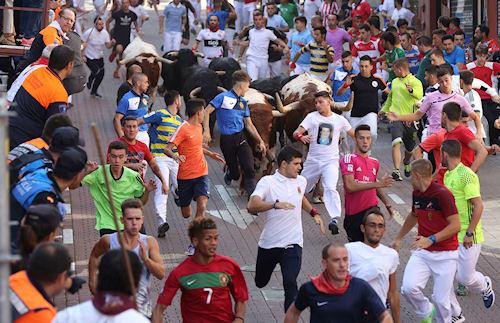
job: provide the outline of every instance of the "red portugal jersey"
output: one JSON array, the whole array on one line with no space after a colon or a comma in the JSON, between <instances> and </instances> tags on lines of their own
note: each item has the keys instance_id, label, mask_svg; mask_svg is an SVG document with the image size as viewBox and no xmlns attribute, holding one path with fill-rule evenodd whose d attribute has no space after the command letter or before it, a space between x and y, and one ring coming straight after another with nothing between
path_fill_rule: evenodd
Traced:
<instances>
[{"instance_id":1,"label":"red portugal jersey","mask_svg":"<svg viewBox=\"0 0 500 323\"><path fill-rule=\"evenodd\" d=\"M197 323L230 322L234 321L234 315L231 296L237 301L247 301L249 297L245 280L242 272L238 264L230 258L225 256L216 255L211 263L203 265L196 262L193 257L189 257L181 263L171 272L166 281L163 290L159 296L158 303L167 306L171 305L173 299L178 289L182 290L181 303L181 312L184 323Z\"/></svg>"},{"instance_id":2,"label":"red portugal jersey","mask_svg":"<svg viewBox=\"0 0 500 323\"><path fill-rule=\"evenodd\" d=\"M455 200L451 192L445 186L432 182L425 192L413 190L412 214L418 218L418 235L427 237L440 231L448 225L447 217L451 216L458 216L458 212L455 204ZM430 251L444 251L457 250L458 246L457 234L450 238L438 242L426 249Z\"/></svg>"}]
</instances>

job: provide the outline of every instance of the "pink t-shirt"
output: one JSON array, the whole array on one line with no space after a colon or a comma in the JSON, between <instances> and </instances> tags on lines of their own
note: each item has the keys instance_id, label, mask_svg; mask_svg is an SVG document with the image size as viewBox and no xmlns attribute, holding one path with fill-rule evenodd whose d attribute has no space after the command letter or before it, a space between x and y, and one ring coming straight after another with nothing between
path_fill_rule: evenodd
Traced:
<instances>
[{"instance_id":1,"label":"pink t-shirt","mask_svg":"<svg viewBox=\"0 0 500 323\"><path fill-rule=\"evenodd\" d=\"M460 105L463 111L469 114L475 111L473 109L465 98L456 92L452 92L451 94L445 94L439 91L432 92L426 95L419 109L420 112L427 114L428 122L428 134L437 133L441 128L441 120L442 110L444 105L449 102L454 102Z\"/></svg>"},{"instance_id":2,"label":"pink t-shirt","mask_svg":"<svg viewBox=\"0 0 500 323\"><path fill-rule=\"evenodd\" d=\"M337 29L331 30L333 29L328 29L326 37L326 41L334 50L334 61L336 61L341 58L341 57L343 50L343 43L351 40L351 37L347 31L339 27L335 28Z\"/></svg>"},{"instance_id":3,"label":"pink t-shirt","mask_svg":"<svg viewBox=\"0 0 500 323\"><path fill-rule=\"evenodd\" d=\"M373 183L377 181L377 176L379 168L379 164L378 160L372 157L363 157L356 154L347 154L340 161L340 166L342 175L352 175L357 183ZM376 189L363 190L361 191L351 193L347 191L346 186L344 181L345 201L345 212L346 216L353 215L378 205Z\"/></svg>"}]
</instances>

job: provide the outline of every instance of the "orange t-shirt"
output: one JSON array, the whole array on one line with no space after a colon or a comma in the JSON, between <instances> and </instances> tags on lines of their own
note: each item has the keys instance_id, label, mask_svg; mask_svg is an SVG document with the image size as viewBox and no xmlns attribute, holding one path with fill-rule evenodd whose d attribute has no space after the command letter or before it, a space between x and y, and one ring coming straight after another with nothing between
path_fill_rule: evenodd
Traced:
<instances>
[{"instance_id":1,"label":"orange t-shirt","mask_svg":"<svg viewBox=\"0 0 500 323\"><path fill-rule=\"evenodd\" d=\"M180 163L177 178L184 180L197 178L208 174L208 166L203 152L202 139L202 125L192 125L184 120L172 137L170 141L175 144L178 150L178 154L185 156L185 161Z\"/></svg>"}]
</instances>

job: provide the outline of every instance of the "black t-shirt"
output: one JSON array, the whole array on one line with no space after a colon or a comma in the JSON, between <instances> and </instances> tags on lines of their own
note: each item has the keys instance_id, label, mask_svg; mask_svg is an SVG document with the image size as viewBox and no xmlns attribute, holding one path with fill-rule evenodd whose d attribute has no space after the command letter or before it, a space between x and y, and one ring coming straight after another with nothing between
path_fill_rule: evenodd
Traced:
<instances>
[{"instance_id":1,"label":"black t-shirt","mask_svg":"<svg viewBox=\"0 0 500 323\"><path fill-rule=\"evenodd\" d=\"M137 20L137 15L133 12L129 10L126 14L123 10L118 10L111 15L115 21L115 25L113 29L113 36L119 44L124 44L124 43L128 44L130 41L131 28L131 24Z\"/></svg>"},{"instance_id":2,"label":"black t-shirt","mask_svg":"<svg viewBox=\"0 0 500 323\"><path fill-rule=\"evenodd\" d=\"M310 323L343 323L347 322L351 323L364 322L365 317L364 311L366 310L377 318L386 310L386 308L374 290L366 281L353 277L346 292L342 295L332 295L323 293L318 291L311 281L302 285L294 304L298 310L302 311L308 307L310 308Z\"/></svg>"},{"instance_id":3,"label":"black t-shirt","mask_svg":"<svg viewBox=\"0 0 500 323\"><path fill-rule=\"evenodd\" d=\"M118 105L119 102L124 95L124 94L128 92L132 89L132 85L127 81L125 81L125 82L121 84L117 91L117 97L116 104Z\"/></svg>"},{"instance_id":4,"label":"black t-shirt","mask_svg":"<svg viewBox=\"0 0 500 323\"><path fill-rule=\"evenodd\" d=\"M379 108L378 97L378 90L384 90L387 86L383 80L375 76L371 76L368 78L362 76L358 74L358 75L353 78L353 82L349 88L355 93L354 98L353 107L351 111L351 117L362 117L366 115L371 112L378 113Z\"/></svg>"}]
</instances>

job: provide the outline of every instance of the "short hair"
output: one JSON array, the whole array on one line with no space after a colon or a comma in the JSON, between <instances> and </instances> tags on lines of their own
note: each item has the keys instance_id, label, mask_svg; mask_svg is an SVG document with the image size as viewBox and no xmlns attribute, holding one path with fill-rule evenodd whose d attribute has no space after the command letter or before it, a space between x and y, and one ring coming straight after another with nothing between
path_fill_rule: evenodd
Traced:
<instances>
[{"instance_id":1,"label":"short hair","mask_svg":"<svg viewBox=\"0 0 500 323\"><path fill-rule=\"evenodd\" d=\"M424 35L417 38L417 44L422 46L431 47L432 45L432 39L428 36Z\"/></svg>"},{"instance_id":2,"label":"short hair","mask_svg":"<svg viewBox=\"0 0 500 323\"><path fill-rule=\"evenodd\" d=\"M454 24L456 26L460 26L461 22L460 18L458 17L451 17L450 20L450 24Z\"/></svg>"},{"instance_id":3,"label":"short hair","mask_svg":"<svg viewBox=\"0 0 500 323\"><path fill-rule=\"evenodd\" d=\"M360 61L370 61L368 62L372 63L372 59L371 57L367 55L364 55L360 57Z\"/></svg>"},{"instance_id":4,"label":"short hair","mask_svg":"<svg viewBox=\"0 0 500 323\"><path fill-rule=\"evenodd\" d=\"M335 13L329 13L328 16L335 16L338 21L339 19L339 15Z\"/></svg>"},{"instance_id":5,"label":"short hair","mask_svg":"<svg viewBox=\"0 0 500 323\"><path fill-rule=\"evenodd\" d=\"M315 99L321 97L329 99L331 99L331 94L326 91L320 91L316 93L315 92L314 97Z\"/></svg>"},{"instance_id":6,"label":"short hair","mask_svg":"<svg viewBox=\"0 0 500 323\"><path fill-rule=\"evenodd\" d=\"M451 71L447 68L443 67L439 66L441 67L438 67L436 74L438 78L442 77L446 75L448 75L450 76L454 74L449 72Z\"/></svg>"},{"instance_id":7,"label":"short hair","mask_svg":"<svg viewBox=\"0 0 500 323\"><path fill-rule=\"evenodd\" d=\"M76 18L76 12L73 8L69 7L65 7L67 8L64 8L60 11L58 16L61 17L66 13L70 12L74 14Z\"/></svg>"},{"instance_id":8,"label":"short hair","mask_svg":"<svg viewBox=\"0 0 500 323\"><path fill-rule=\"evenodd\" d=\"M383 214L378 206L376 206L369 208L364 214L361 224L364 225L366 225L367 219L369 215L374 214L375 214L384 218L384 222L385 222L385 218Z\"/></svg>"},{"instance_id":9,"label":"short hair","mask_svg":"<svg viewBox=\"0 0 500 323\"><path fill-rule=\"evenodd\" d=\"M396 42L396 37L394 33L387 31L383 33L380 38L385 41L389 43L394 46L395 46Z\"/></svg>"},{"instance_id":10,"label":"short hair","mask_svg":"<svg viewBox=\"0 0 500 323\"><path fill-rule=\"evenodd\" d=\"M71 63L73 62L75 55L74 51L66 45L59 45L53 49L51 53L49 58L48 67L56 71L60 71L67 67Z\"/></svg>"},{"instance_id":11,"label":"short hair","mask_svg":"<svg viewBox=\"0 0 500 323\"><path fill-rule=\"evenodd\" d=\"M394 62L392 66L400 69L409 70L409 64L408 59L404 57L405 58L400 58L395 61Z\"/></svg>"},{"instance_id":12,"label":"short hair","mask_svg":"<svg viewBox=\"0 0 500 323\"><path fill-rule=\"evenodd\" d=\"M164 101L167 106L169 106L173 104L179 95L180 95L178 91L174 90L169 90L165 93L164 97Z\"/></svg>"},{"instance_id":13,"label":"short hair","mask_svg":"<svg viewBox=\"0 0 500 323\"><path fill-rule=\"evenodd\" d=\"M135 85L141 80L145 77L147 78L147 75L141 72L142 73L137 73L133 74L131 78L132 84L133 85Z\"/></svg>"},{"instance_id":14,"label":"short hair","mask_svg":"<svg viewBox=\"0 0 500 323\"><path fill-rule=\"evenodd\" d=\"M344 58L346 58L352 56L352 53L350 51L346 50L347 51L343 51L341 55L342 60Z\"/></svg>"},{"instance_id":15,"label":"short hair","mask_svg":"<svg viewBox=\"0 0 500 323\"><path fill-rule=\"evenodd\" d=\"M328 259L328 253L331 248L345 248L345 246L340 244L334 243L333 242L328 244L322 249L322 259L324 260Z\"/></svg>"},{"instance_id":16,"label":"short hair","mask_svg":"<svg viewBox=\"0 0 500 323\"><path fill-rule=\"evenodd\" d=\"M366 24L362 24L358 29L360 30L364 30L370 32L371 30L370 26L369 25L365 23Z\"/></svg>"},{"instance_id":17,"label":"short hair","mask_svg":"<svg viewBox=\"0 0 500 323\"><path fill-rule=\"evenodd\" d=\"M479 25L475 28L479 28L481 33L484 33L488 38L490 30L488 26L484 24L480 24L482 25Z\"/></svg>"},{"instance_id":18,"label":"short hair","mask_svg":"<svg viewBox=\"0 0 500 323\"><path fill-rule=\"evenodd\" d=\"M461 154L462 148L460 142L456 140L452 139L444 140L441 146L441 150L444 154L445 151L450 157L455 158L461 158Z\"/></svg>"},{"instance_id":19,"label":"short hair","mask_svg":"<svg viewBox=\"0 0 500 323\"><path fill-rule=\"evenodd\" d=\"M188 235L190 239L192 239L196 237L200 237L200 235L202 235L205 230L217 229L216 223L212 219L207 217L204 217L199 219L195 219L191 221L188 227Z\"/></svg>"},{"instance_id":20,"label":"short hair","mask_svg":"<svg viewBox=\"0 0 500 323\"><path fill-rule=\"evenodd\" d=\"M416 32L417 30L415 26L408 26L407 30L409 30L407 31L411 30Z\"/></svg>"},{"instance_id":21,"label":"short hair","mask_svg":"<svg viewBox=\"0 0 500 323\"><path fill-rule=\"evenodd\" d=\"M121 125L124 126L127 121L136 121L136 122L138 121L136 117L134 116L128 115L130 116L125 116L125 117L121 119Z\"/></svg>"},{"instance_id":22,"label":"short hair","mask_svg":"<svg viewBox=\"0 0 500 323\"><path fill-rule=\"evenodd\" d=\"M65 113L59 113L51 115L46 121L41 135L41 136L46 142L50 142L52 138L53 134L55 130L61 127L71 126L73 125L71 120L69 116Z\"/></svg>"},{"instance_id":23,"label":"short hair","mask_svg":"<svg viewBox=\"0 0 500 323\"><path fill-rule=\"evenodd\" d=\"M446 40L451 40L453 43L453 35L452 35L447 34L442 37L442 42L444 42Z\"/></svg>"},{"instance_id":24,"label":"short hair","mask_svg":"<svg viewBox=\"0 0 500 323\"><path fill-rule=\"evenodd\" d=\"M380 30L381 29L381 25L380 20L378 16L372 16L368 18L367 23L372 26Z\"/></svg>"},{"instance_id":25,"label":"short hair","mask_svg":"<svg viewBox=\"0 0 500 323\"><path fill-rule=\"evenodd\" d=\"M124 200L121 205L122 216L123 215L124 217L126 209L143 209L143 204L141 200L137 198L130 198L125 200Z\"/></svg>"},{"instance_id":26,"label":"short hair","mask_svg":"<svg viewBox=\"0 0 500 323\"><path fill-rule=\"evenodd\" d=\"M233 87L236 83L243 82L251 82L251 79L247 72L246 72L242 70L238 70L234 72L233 71L232 77L233 83Z\"/></svg>"},{"instance_id":27,"label":"short hair","mask_svg":"<svg viewBox=\"0 0 500 323\"><path fill-rule=\"evenodd\" d=\"M459 104L454 102L449 102L445 104L444 105L442 111L442 112L446 114L447 118L451 121L460 121L462 114L462 110Z\"/></svg>"},{"instance_id":28,"label":"short hair","mask_svg":"<svg viewBox=\"0 0 500 323\"><path fill-rule=\"evenodd\" d=\"M55 282L60 274L70 270L71 262L72 261L68 251L64 245L56 242L46 242L39 244L29 258L27 268L27 274L36 281L42 283L51 283Z\"/></svg>"},{"instance_id":29,"label":"short hair","mask_svg":"<svg viewBox=\"0 0 500 323\"><path fill-rule=\"evenodd\" d=\"M464 71L460 71L459 76L460 74L460 78L464 83L464 84L468 85L472 85L474 78L474 74L472 71L466 70L462 70Z\"/></svg>"},{"instance_id":30,"label":"short hair","mask_svg":"<svg viewBox=\"0 0 500 323\"><path fill-rule=\"evenodd\" d=\"M358 125L355 129L355 136L361 131L370 131L371 133L371 129L369 125L365 124L362 124Z\"/></svg>"},{"instance_id":31,"label":"short hair","mask_svg":"<svg viewBox=\"0 0 500 323\"><path fill-rule=\"evenodd\" d=\"M118 140L114 140L116 141L111 142L108 147L108 151L110 152L112 150L125 150L128 154L128 146L124 141Z\"/></svg>"},{"instance_id":32,"label":"short hair","mask_svg":"<svg viewBox=\"0 0 500 323\"><path fill-rule=\"evenodd\" d=\"M214 14L210 14L209 12L207 19L207 20L211 20L209 19L213 17L217 18L218 21L219 19L220 18L216 15Z\"/></svg>"},{"instance_id":33,"label":"short hair","mask_svg":"<svg viewBox=\"0 0 500 323\"><path fill-rule=\"evenodd\" d=\"M109 292L120 292L128 295L132 295L129 278L125 265L125 261L123 257L123 251L119 249L114 249L105 253L102 257L98 266L97 289L98 291ZM133 285L137 288L142 274L143 266L137 254L131 251L126 250L129 260L131 268L133 280Z\"/></svg>"},{"instance_id":34,"label":"short hair","mask_svg":"<svg viewBox=\"0 0 500 323\"><path fill-rule=\"evenodd\" d=\"M485 45L480 43L476 46L475 51L476 55L481 54L487 55L488 53L488 47Z\"/></svg>"},{"instance_id":35,"label":"short hair","mask_svg":"<svg viewBox=\"0 0 500 323\"><path fill-rule=\"evenodd\" d=\"M426 73L437 76L438 67L434 65L431 64L427 66L425 70Z\"/></svg>"},{"instance_id":36,"label":"short hair","mask_svg":"<svg viewBox=\"0 0 500 323\"><path fill-rule=\"evenodd\" d=\"M439 35L437 36L442 37L447 34L446 33L444 30L440 29L436 29L432 31L432 35Z\"/></svg>"},{"instance_id":37,"label":"short hair","mask_svg":"<svg viewBox=\"0 0 500 323\"><path fill-rule=\"evenodd\" d=\"M442 50L435 48L437 49L433 49L429 54L429 56L433 55L434 56L440 57L444 59L444 55Z\"/></svg>"},{"instance_id":38,"label":"short hair","mask_svg":"<svg viewBox=\"0 0 500 323\"><path fill-rule=\"evenodd\" d=\"M453 37L461 35L464 36L465 39L465 33L461 30L457 30L453 35Z\"/></svg>"},{"instance_id":39,"label":"short hair","mask_svg":"<svg viewBox=\"0 0 500 323\"><path fill-rule=\"evenodd\" d=\"M427 159L417 159L419 160L414 160L410 165L411 169L411 173L417 173L422 176L428 178L432 177L432 169L433 171L432 163Z\"/></svg>"},{"instance_id":40,"label":"short hair","mask_svg":"<svg viewBox=\"0 0 500 323\"><path fill-rule=\"evenodd\" d=\"M301 22L305 24L307 24L307 18L303 16L297 16L296 18L295 16L294 22L300 21Z\"/></svg>"},{"instance_id":41,"label":"short hair","mask_svg":"<svg viewBox=\"0 0 500 323\"><path fill-rule=\"evenodd\" d=\"M390 27L389 25L386 29L386 32L390 32L396 34L397 34L398 31L396 27L392 25Z\"/></svg>"},{"instance_id":42,"label":"short hair","mask_svg":"<svg viewBox=\"0 0 500 323\"><path fill-rule=\"evenodd\" d=\"M298 158L302 158L303 154L299 151L291 146L284 146L286 147L282 148L278 154L277 159L278 168L284 160L287 164L288 163L292 162L293 159Z\"/></svg>"},{"instance_id":43,"label":"short hair","mask_svg":"<svg viewBox=\"0 0 500 323\"><path fill-rule=\"evenodd\" d=\"M136 64L132 64L127 68L126 75L127 80L132 78L133 75L137 73L142 73L142 69L140 65Z\"/></svg>"},{"instance_id":44,"label":"short hair","mask_svg":"<svg viewBox=\"0 0 500 323\"><path fill-rule=\"evenodd\" d=\"M316 27L312 30L317 31L319 31L323 36L327 34L327 31L325 27L323 26L320 26Z\"/></svg>"},{"instance_id":45,"label":"short hair","mask_svg":"<svg viewBox=\"0 0 500 323\"><path fill-rule=\"evenodd\" d=\"M194 117L193 116L204 108L206 104L205 100L197 98L194 98L189 100L186 104L186 114L188 118Z\"/></svg>"},{"instance_id":46,"label":"short hair","mask_svg":"<svg viewBox=\"0 0 500 323\"><path fill-rule=\"evenodd\" d=\"M101 16L96 16L93 21L94 24L98 22L96 21L103 20Z\"/></svg>"},{"instance_id":47,"label":"short hair","mask_svg":"<svg viewBox=\"0 0 500 323\"><path fill-rule=\"evenodd\" d=\"M451 76L455 74L454 71L454 70L451 64L447 63L444 63L438 66L438 70L441 69L446 69L450 75Z\"/></svg>"},{"instance_id":48,"label":"short hair","mask_svg":"<svg viewBox=\"0 0 500 323\"><path fill-rule=\"evenodd\" d=\"M447 16L441 16L438 18L438 22L441 23L444 27L448 28L450 23L450 18Z\"/></svg>"},{"instance_id":49,"label":"short hair","mask_svg":"<svg viewBox=\"0 0 500 323\"><path fill-rule=\"evenodd\" d=\"M407 32L403 32L405 33L401 33L400 36L401 37L405 36L405 38L406 36L408 40L411 40L411 35Z\"/></svg>"},{"instance_id":50,"label":"short hair","mask_svg":"<svg viewBox=\"0 0 500 323\"><path fill-rule=\"evenodd\" d=\"M259 16L263 16L262 12L258 9L257 9L253 11L253 17Z\"/></svg>"},{"instance_id":51,"label":"short hair","mask_svg":"<svg viewBox=\"0 0 500 323\"><path fill-rule=\"evenodd\" d=\"M401 28L403 26L408 26L409 24L407 20L403 18L399 18L401 19L398 19L396 24L397 28Z\"/></svg>"}]
</instances>

